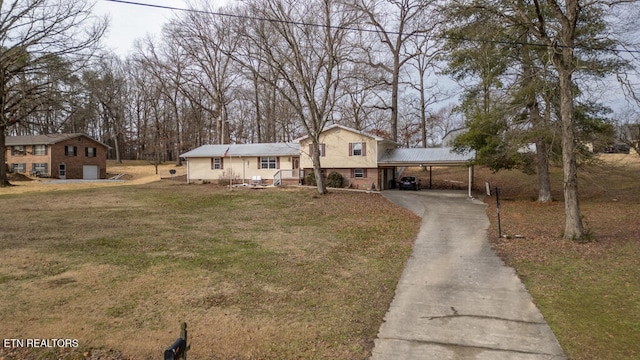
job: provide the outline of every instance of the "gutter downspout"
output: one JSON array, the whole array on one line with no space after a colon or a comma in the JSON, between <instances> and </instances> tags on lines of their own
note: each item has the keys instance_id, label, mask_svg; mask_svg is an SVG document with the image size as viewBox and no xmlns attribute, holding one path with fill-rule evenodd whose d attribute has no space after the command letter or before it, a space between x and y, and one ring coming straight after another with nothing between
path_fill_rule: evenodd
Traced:
<instances>
[{"instance_id":1,"label":"gutter downspout","mask_svg":"<svg viewBox=\"0 0 640 360\"><path fill-rule=\"evenodd\" d=\"M190 184L190 163L189 158L186 158L187 164L187 184Z\"/></svg>"}]
</instances>

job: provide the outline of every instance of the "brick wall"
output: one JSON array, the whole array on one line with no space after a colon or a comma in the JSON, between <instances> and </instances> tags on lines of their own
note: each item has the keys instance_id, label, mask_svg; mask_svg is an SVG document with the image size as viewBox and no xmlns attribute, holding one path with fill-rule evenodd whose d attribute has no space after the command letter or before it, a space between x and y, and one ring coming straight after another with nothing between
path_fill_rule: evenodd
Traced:
<instances>
[{"instance_id":1,"label":"brick wall","mask_svg":"<svg viewBox=\"0 0 640 360\"><path fill-rule=\"evenodd\" d=\"M32 155L31 146L27 146L27 155L11 155L11 150L8 151L7 163L10 170L13 163L21 163L26 165L24 173L29 174L33 168L33 164L49 163L49 155ZM50 165L47 165L47 173L42 175L49 176L50 172Z\"/></svg>"},{"instance_id":2,"label":"brick wall","mask_svg":"<svg viewBox=\"0 0 640 360\"><path fill-rule=\"evenodd\" d=\"M61 162L66 165L66 179L83 179L83 165L99 165L99 178L106 178L106 147L84 136L78 137L56 143L49 149L51 156L51 169L52 177L60 178L59 170ZM95 158L86 156L86 148L95 148L96 154ZM77 151L76 155L65 154L65 147L74 147Z\"/></svg>"},{"instance_id":3,"label":"brick wall","mask_svg":"<svg viewBox=\"0 0 640 360\"><path fill-rule=\"evenodd\" d=\"M46 176L50 176L51 171L51 167L49 163L49 148L45 155L33 155L33 145L24 145L25 153L17 153L12 155L12 146L6 146L6 160L8 169L11 170L12 168L12 164L25 164L25 168L23 173L30 174L33 168L33 164L38 164L47 163L47 172L41 175Z\"/></svg>"},{"instance_id":4,"label":"brick wall","mask_svg":"<svg viewBox=\"0 0 640 360\"><path fill-rule=\"evenodd\" d=\"M365 177L359 178L354 177L354 169L346 168L324 168L323 171L325 178L332 172L336 172L342 175L344 179L343 187L364 190L371 190L371 183L375 184L376 189L380 189L378 182L378 169L374 168L361 169L366 172ZM314 173L312 169L305 169L305 175Z\"/></svg>"}]
</instances>

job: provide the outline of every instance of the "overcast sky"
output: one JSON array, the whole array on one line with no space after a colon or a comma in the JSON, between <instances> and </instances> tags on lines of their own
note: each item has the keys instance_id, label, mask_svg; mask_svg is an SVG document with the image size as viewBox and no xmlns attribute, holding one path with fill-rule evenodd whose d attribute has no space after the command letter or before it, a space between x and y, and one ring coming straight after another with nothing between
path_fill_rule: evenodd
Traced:
<instances>
[{"instance_id":1,"label":"overcast sky","mask_svg":"<svg viewBox=\"0 0 640 360\"><path fill-rule=\"evenodd\" d=\"M145 6L113 2L105 0L97 0L94 10L97 15L108 15L110 19L110 25L105 41L106 46L120 56L125 57L132 51L134 40L145 37L148 33L159 38L162 27L168 20L174 16L174 11L166 9L162 9ZM186 8L186 0L129 0L133 2L180 8ZM222 0L212 0L216 6L220 6L227 1Z\"/></svg>"},{"instance_id":2,"label":"overcast sky","mask_svg":"<svg viewBox=\"0 0 640 360\"><path fill-rule=\"evenodd\" d=\"M126 57L133 51L133 44L136 39L144 38L148 33L156 37L160 37L162 27L168 20L174 16L176 12L171 10L131 4L120 3L104 0L96 0L96 4L94 10L97 15L108 15L110 19L110 26L104 42L106 46L122 58ZM172 7L177 8L186 8L187 0L125 0L132 2ZM199 0L201 1L208 1L214 8L218 8L230 2L230 0ZM622 100L619 95L613 98L618 101ZM196 4L198 0L192 0ZM609 104L618 107L617 104Z\"/></svg>"}]
</instances>

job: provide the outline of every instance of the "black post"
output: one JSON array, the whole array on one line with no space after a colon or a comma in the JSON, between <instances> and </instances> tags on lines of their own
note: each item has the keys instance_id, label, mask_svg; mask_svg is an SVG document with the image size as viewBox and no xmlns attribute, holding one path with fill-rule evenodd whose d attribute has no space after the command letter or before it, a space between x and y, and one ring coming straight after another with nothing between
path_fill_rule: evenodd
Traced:
<instances>
[{"instance_id":1,"label":"black post","mask_svg":"<svg viewBox=\"0 0 640 360\"><path fill-rule=\"evenodd\" d=\"M164 353L164 360L172 360L183 359L184 357L186 345L186 341L182 338L178 338Z\"/></svg>"},{"instance_id":2,"label":"black post","mask_svg":"<svg viewBox=\"0 0 640 360\"><path fill-rule=\"evenodd\" d=\"M188 341L187 336L187 326L186 322L182 322L181 325L181 332L180 336L182 340L183 339L185 343L185 347L184 351L183 360L187 360L187 352L189 349Z\"/></svg>"},{"instance_id":3,"label":"black post","mask_svg":"<svg viewBox=\"0 0 640 360\"><path fill-rule=\"evenodd\" d=\"M187 326L184 321L181 325L181 332L180 336L169 348L165 350L164 355L164 360L175 360L179 359L186 360L187 358L186 354L189 347L187 343Z\"/></svg>"},{"instance_id":4,"label":"black post","mask_svg":"<svg viewBox=\"0 0 640 360\"><path fill-rule=\"evenodd\" d=\"M498 234L500 239L502 237L501 232L501 228L500 209L501 205L500 204L499 191L499 187L497 187L495 188L496 198L497 209L498 229Z\"/></svg>"}]
</instances>

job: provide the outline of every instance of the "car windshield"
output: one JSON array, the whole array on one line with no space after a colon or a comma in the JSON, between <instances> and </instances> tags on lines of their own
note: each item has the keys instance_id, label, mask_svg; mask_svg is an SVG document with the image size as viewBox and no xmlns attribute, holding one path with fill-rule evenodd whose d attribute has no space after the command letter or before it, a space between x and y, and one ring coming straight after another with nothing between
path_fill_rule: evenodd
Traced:
<instances>
[{"instance_id":1,"label":"car windshield","mask_svg":"<svg viewBox=\"0 0 640 360\"><path fill-rule=\"evenodd\" d=\"M404 177L400 180L403 182L410 182L415 181L415 177Z\"/></svg>"}]
</instances>

